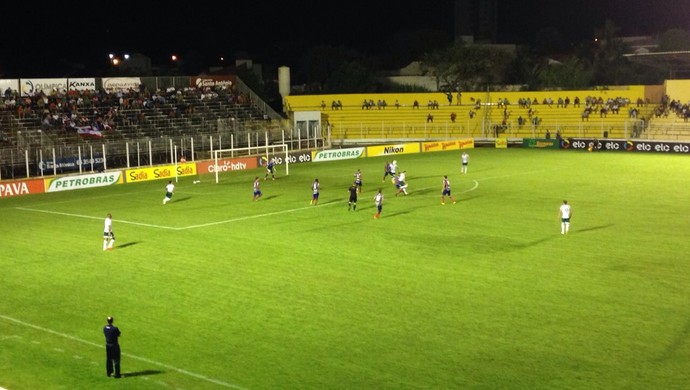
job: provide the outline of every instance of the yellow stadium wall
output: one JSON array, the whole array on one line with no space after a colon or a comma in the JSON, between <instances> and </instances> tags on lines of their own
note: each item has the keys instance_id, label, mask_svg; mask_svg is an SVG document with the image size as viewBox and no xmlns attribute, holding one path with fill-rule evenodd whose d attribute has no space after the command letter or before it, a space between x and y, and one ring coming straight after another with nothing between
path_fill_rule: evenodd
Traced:
<instances>
[{"instance_id":1,"label":"yellow stadium wall","mask_svg":"<svg viewBox=\"0 0 690 390\"><path fill-rule=\"evenodd\" d=\"M667 80L665 83L665 92L671 99L675 100L679 100L684 103L690 102L690 80Z\"/></svg>"},{"instance_id":2,"label":"yellow stadium wall","mask_svg":"<svg viewBox=\"0 0 690 390\"><path fill-rule=\"evenodd\" d=\"M320 110L323 101L326 110L331 110L332 102L340 100L345 108L361 108L363 100L373 100L376 104L377 100L385 100L389 109L394 106L396 99L402 107L412 107L414 100L418 101L421 108L426 108L428 101L438 101L441 106L448 106L447 94L440 92L426 92L424 93L384 93L350 94L304 95L294 95L285 97L287 111L305 111ZM570 97L571 101L577 96L584 102L586 96L600 97L604 100L611 98L621 97L630 99L633 103L639 98L648 98L654 102L660 100L660 94L654 90L653 86L636 85L632 86L618 87L614 89L588 90L540 91L490 92L488 96L492 103L496 103L500 99L507 98L511 104L515 104L521 98L537 99L540 105L544 99L551 97L555 102L559 97ZM461 105L473 105L477 98L486 104L487 92L462 92ZM457 105L457 93L454 93L451 105ZM688 80L688 91L690 91L690 80Z\"/></svg>"}]
</instances>

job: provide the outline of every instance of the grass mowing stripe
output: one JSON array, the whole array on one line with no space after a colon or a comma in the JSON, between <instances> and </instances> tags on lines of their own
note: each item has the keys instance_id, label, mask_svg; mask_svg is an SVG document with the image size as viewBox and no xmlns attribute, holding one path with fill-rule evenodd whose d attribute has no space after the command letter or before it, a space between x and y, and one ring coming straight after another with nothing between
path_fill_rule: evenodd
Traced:
<instances>
[{"instance_id":1,"label":"grass mowing stripe","mask_svg":"<svg viewBox=\"0 0 690 390\"><path fill-rule=\"evenodd\" d=\"M134 355L127 353L123 353L121 355L134 359L161 367L178 372L182 374L206 381L212 383L225 387L241 390L246 390L243 387L225 382L186 370L175 367L170 365ZM7 316L0 314L0 318L24 326L72 340L84 344L100 348L102 348L102 345L78 338L70 335L32 324Z\"/></svg>"}]
</instances>

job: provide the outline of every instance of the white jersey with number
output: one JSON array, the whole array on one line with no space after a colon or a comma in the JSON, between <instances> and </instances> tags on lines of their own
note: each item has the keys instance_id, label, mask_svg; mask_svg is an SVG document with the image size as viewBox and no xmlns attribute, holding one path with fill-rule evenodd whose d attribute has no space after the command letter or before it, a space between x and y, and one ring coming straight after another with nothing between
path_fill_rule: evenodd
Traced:
<instances>
[{"instance_id":1,"label":"white jersey with number","mask_svg":"<svg viewBox=\"0 0 690 390\"><path fill-rule=\"evenodd\" d=\"M166 192L169 193L173 193L175 187L174 184L170 183L166 185Z\"/></svg>"},{"instance_id":2,"label":"white jersey with number","mask_svg":"<svg viewBox=\"0 0 690 390\"><path fill-rule=\"evenodd\" d=\"M570 218L571 212L571 206L567 204L564 204L560 206L560 210L561 218L566 219Z\"/></svg>"},{"instance_id":3,"label":"white jersey with number","mask_svg":"<svg viewBox=\"0 0 690 390\"><path fill-rule=\"evenodd\" d=\"M104 224L104 232L110 233L109 232L111 231L112 227L112 220L110 217L106 217Z\"/></svg>"}]
</instances>

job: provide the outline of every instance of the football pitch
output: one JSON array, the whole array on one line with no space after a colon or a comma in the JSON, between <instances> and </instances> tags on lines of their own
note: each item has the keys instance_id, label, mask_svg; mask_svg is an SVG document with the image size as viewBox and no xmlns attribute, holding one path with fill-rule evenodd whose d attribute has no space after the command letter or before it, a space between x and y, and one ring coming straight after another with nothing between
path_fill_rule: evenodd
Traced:
<instances>
[{"instance_id":1,"label":"football pitch","mask_svg":"<svg viewBox=\"0 0 690 390\"><path fill-rule=\"evenodd\" d=\"M395 156L400 170L407 171L409 196L396 196L392 182L382 180L385 157L290 165L288 177L280 166L275 180L261 181L262 199L252 203L252 181L263 169L223 173L217 185L210 176L180 178L172 201L163 206L166 180L0 199L0 289L0 386L9 389L605 389L681 389L690 384L690 200L690 159L677 155L479 148L470 150L469 173L460 175L460 151ZM106 378L103 325L110 314L121 331L123 379ZM348 188L357 169L363 172L363 190L355 211L347 211ZM111 212L116 242L114 251L102 251L103 219ZM558 208L567 199L573 210L570 232L562 236ZM441 203L442 175L448 175L457 204ZM317 177L322 185L319 204L310 206L311 182ZM375 219L374 195L380 187L385 197L381 219Z\"/></svg>"}]
</instances>

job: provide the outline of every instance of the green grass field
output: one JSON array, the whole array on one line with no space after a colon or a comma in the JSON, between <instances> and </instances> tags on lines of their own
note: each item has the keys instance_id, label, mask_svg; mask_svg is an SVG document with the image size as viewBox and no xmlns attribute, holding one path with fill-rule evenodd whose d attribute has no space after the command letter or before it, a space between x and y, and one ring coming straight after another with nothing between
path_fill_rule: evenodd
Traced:
<instances>
[{"instance_id":1,"label":"green grass field","mask_svg":"<svg viewBox=\"0 0 690 390\"><path fill-rule=\"evenodd\" d=\"M687 156L480 148L471 151L470 173L460 176L459 151L396 156L400 168L407 171L410 196L395 197L391 182L382 183L384 158L290 165L290 176L262 182L263 200L252 202L252 180L264 170L225 173L217 185L207 176L194 186L192 177L180 179L173 202L162 206L165 181L1 199L0 387L10 389L681 389L690 384L690 201L690 161ZM106 378L103 327L109 314L121 330L123 380ZM356 212L347 212L347 189L357 168L363 169L364 189ZM117 240L115 251L102 252L103 218L112 212ZM558 209L565 198L574 208L570 234L561 236ZM459 203L440 205L441 177L447 173ZM380 186L386 197L382 218L374 220L373 195ZM321 181L321 204L310 207L312 179Z\"/></svg>"}]
</instances>

